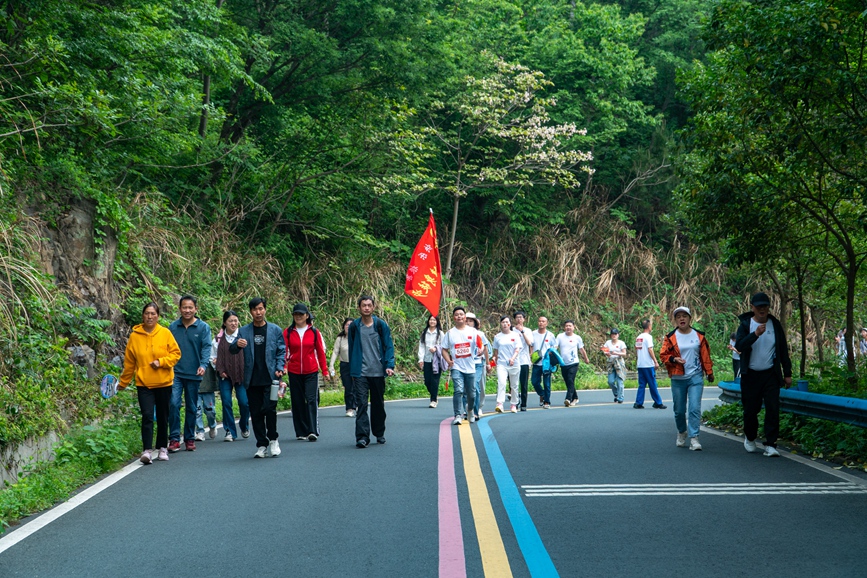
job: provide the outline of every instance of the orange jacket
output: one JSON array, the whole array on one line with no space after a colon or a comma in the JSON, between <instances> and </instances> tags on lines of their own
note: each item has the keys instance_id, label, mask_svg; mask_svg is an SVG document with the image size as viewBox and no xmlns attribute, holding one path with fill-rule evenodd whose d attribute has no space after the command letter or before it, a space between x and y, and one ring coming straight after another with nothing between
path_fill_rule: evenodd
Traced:
<instances>
[{"instance_id":1,"label":"orange jacket","mask_svg":"<svg viewBox=\"0 0 867 578\"><path fill-rule=\"evenodd\" d=\"M665 366L669 376L684 375L684 368L682 364L676 363L673 359L680 356L680 352L674 335L676 331L675 329L665 336L660 353L660 358ZM708 343L703 332L695 330L699 337L699 341L700 363L703 370L712 380L713 372L713 367Z\"/></svg>"},{"instance_id":2,"label":"orange jacket","mask_svg":"<svg viewBox=\"0 0 867 578\"><path fill-rule=\"evenodd\" d=\"M123 372L120 378L118 389L125 389L135 376L136 385L151 388L158 388L172 386L174 378L174 372L173 368L181 358L181 351L171 331L158 324L150 334L144 330L143 324L134 326L128 341L125 354ZM160 368L154 368L149 364L155 360L160 360Z\"/></svg>"}]
</instances>

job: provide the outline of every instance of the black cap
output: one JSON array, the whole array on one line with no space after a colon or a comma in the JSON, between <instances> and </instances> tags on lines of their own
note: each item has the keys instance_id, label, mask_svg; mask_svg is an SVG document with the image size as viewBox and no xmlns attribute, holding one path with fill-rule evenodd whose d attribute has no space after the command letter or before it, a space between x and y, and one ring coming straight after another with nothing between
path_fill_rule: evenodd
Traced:
<instances>
[{"instance_id":1,"label":"black cap","mask_svg":"<svg viewBox=\"0 0 867 578\"><path fill-rule=\"evenodd\" d=\"M611 334L620 334L619 329L615 328L611 328L610 333Z\"/></svg>"},{"instance_id":2,"label":"black cap","mask_svg":"<svg viewBox=\"0 0 867 578\"><path fill-rule=\"evenodd\" d=\"M302 303L296 303L293 308L293 312L292 310L293 316L295 313L299 313L308 314L309 316L309 311L306 305Z\"/></svg>"},{"instance_id":3,"label":"black cap","mask_svg":"<svg viewBox=\"0 0 867 578\"><path fill-rule=\"evenodd\" d=\"M770 300L767 294L763 292L758 292L752 296L751 301L752 306L759 306L770 305Z\"/></svg>"}]
</instances>

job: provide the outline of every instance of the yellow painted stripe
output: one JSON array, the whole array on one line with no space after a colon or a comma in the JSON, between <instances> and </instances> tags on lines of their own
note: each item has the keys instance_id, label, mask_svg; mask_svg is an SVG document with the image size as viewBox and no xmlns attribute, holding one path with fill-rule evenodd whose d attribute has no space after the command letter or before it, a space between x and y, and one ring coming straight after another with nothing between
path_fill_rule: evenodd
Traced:
<instances>
[{"instance_id":1,"label":"yellow painted stripe","mask_svg":"<svg viewBox=\"0 0 867 578\"><path fill-rule=\"evenodd\" d=\"M464 471L468 486L468 490L484 573L485 576L507 578L512 576L512 572L498 525L492 507L487 488L480 465L479 459L473 439L472 427L465 421L461 426L456 427L459 431Z\"/></svg>"}]
</instances>

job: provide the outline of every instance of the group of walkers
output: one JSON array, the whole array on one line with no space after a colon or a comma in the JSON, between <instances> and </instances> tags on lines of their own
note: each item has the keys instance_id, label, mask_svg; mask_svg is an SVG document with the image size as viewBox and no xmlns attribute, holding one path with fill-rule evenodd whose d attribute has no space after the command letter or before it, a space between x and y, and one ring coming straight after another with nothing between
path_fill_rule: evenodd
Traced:
<instances>
[{"instance_id":1,"label":"group of walkers","mask_svg":"<svg viewBox=\"0 0 867 578\"><path fill-rule=\"evenodd\" d=\"M293 309L293 323L284 330L266 319L266 299L257 296L248 303L251 322L241 327L237 312L225 311L221 329L212 340L210 325L198 318L196 298L186 294L179 301L180 317L165 328L159 325L160 307L152 301L142 309L142 323L134 327L128 340L119 389L126 389L134 377L142 419L142 463L149 464L181 449L196 451L195 441L204 439L203 413L208 420L210 438L216 437L214 383L219 384L225 442L249 437L251 429L256 441L255 458L276 457L281 453L277 428L277 401L285 395L282 377L287 376L296 439L314 442L319 438L319 374L333 381L336 361L345 393L346 416L355 418L355 447L366 448L373 438L384 445L386 415L384 402L385 378L394 374L395 354L389 325L374 314L375 298L364 294L357 302L360 317L344 319L328 365L325 342L306 305L299 303ZM578 405L575 381L581 359L589 364L589 357L573 320L566 320L559 335L549 331L547 317L539 317L535 332L525 326L526 315L522 310L500 318L498 333L489 341L477 317L459 305L452 312L452 327L444 332L438 316L429 316L419 338L418 359L430 397L429 407L436 409L442 374L446 374L453 387L453 424L472 423L484 415L486 373L489 367L497 373L496 413L506 412L507 388L510 413L527 411L528 382L532 384L544 409L551 408L551 376L560 369L566 385L565 407ZM674 327L665 337L657 360L650 319L644 320L635 344L639 384L633 408L644 409L645 389L649 389L654 409L666 409L657 388L656 373L661 360L670 376L678 447L701 450L699 436L704 379L715 381L709 346L703 333L692 328L692 311L683 305L672 312ZM770 301L764 292L751 298L751 311L740 316L741 323L729 346L739 354L744 411L745 449L756 452L759 410L765 405L765 455L777 457L776 442L779 431L779 389L791 385L791 365L782 326L768 313ZM613 328L601 351L606 356L608 381L616 403L622 403L628 346L619 338L619 329ZM233 392L241 415L236 426L232 398ZM183 397L185 414L181 438L180 409ZM155 420L157 456L153 456Z\"/></svg>"}]
</instances>

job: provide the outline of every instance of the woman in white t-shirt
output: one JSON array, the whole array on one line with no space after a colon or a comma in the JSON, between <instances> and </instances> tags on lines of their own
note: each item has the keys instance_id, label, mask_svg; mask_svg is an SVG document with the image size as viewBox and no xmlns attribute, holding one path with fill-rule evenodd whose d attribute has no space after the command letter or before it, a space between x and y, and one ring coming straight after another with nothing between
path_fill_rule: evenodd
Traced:
<instances>
[{"instance_id":1,"label":"woman in white t-shirt","mask_svg":"<svg viewBox=\"0 0 867 578\"><path fill-rule=\"evenodd\" d=\"M626 343L619 339L619 330L613 327L610 332L610 339L601 347L608 360L607 366L608 372L608 383L613 393L615 403L623 403L624 384L626 368L625 363L625 358L627 354L627 348Z\"/></svg>"},{"instance_id":2,"label":"woman in white t-shirt","mask_svg":"<svg viewBox=\"0 0 867 578\"><path fill-rule=\"evenodd\" d=\"M520 374L519 355L524 345L524 340L522 334L512 330L510 319L507 315L500 319L501 331L495 337L492 345L494 352L493 358L496 362L498 382L496 413L502 413L505 400L505 389L507 380L511 388L511 413L517 413L517 405L519 398L519 382Z\"/></svg>"},{"instance_id":3,"label":"woman in white t-shirt","mask_svg":"<svg viewBox=\"0 0 867 578\"><path fill-rule=\"evenodd\" d=\"M420 334L418 350L418 360L419 366L423 371L425 385L430 395L429 408L436 408L438 403L438 396L441 374L447 367L442 357L441 341L444 334L437 316L429 315L426 324L426 328Z\"/></svg>"}]
</instances>

